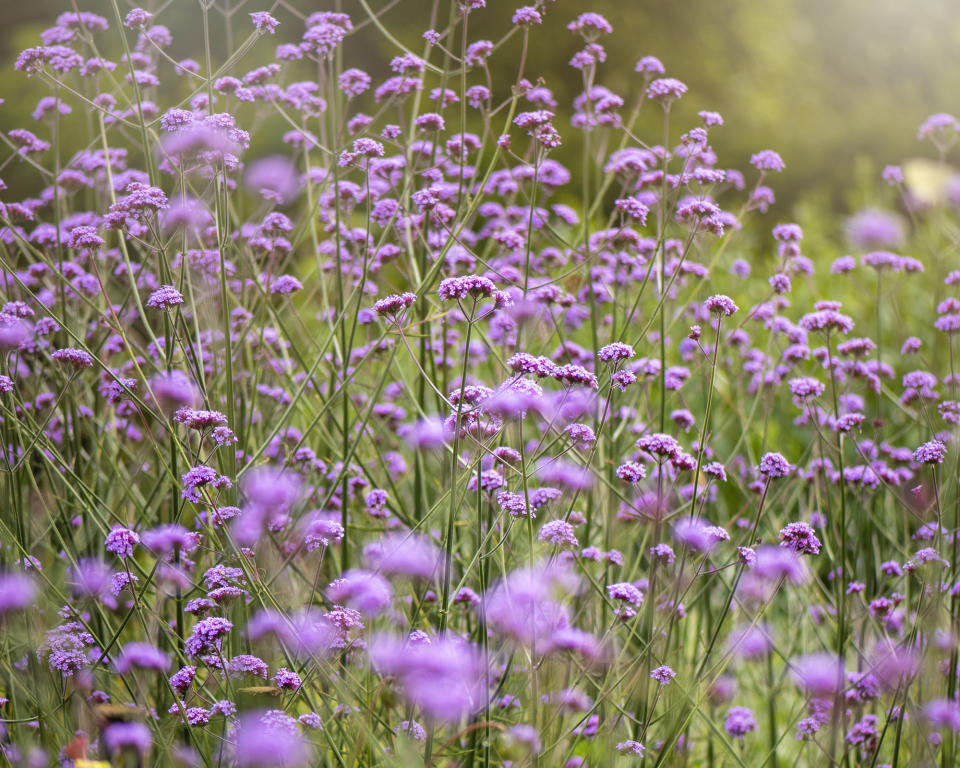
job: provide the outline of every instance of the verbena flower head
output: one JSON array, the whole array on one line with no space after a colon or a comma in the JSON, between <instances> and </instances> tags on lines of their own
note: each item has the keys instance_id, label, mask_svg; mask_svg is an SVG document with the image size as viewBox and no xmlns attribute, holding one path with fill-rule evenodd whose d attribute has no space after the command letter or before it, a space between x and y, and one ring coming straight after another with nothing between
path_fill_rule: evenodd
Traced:
<instances>
[{"instance_id":1,"label":"verbena flower head","mask_svg":"<svg viewBox=\"0 0 960 768\"><path fill-rule=\"evenodd\" d=\"M475 275L469 275L463 277L447 278L442 281L438 288L438 294L443 300L456 299L463 299L469 297L476 299L492 296L496 291L496 285L487 278Z\"/></svg>"},{"instance_id":2,"label":"verbena flower head","mask_svg":"<svg viewBox=\"0 0 960 768\"><path fill-rule=\"evenodd\" d=\"M757 730L757 723L752 711L749 708L739 706L730 708L727 712L724 723L724 728L728 734L733 737L742 740L747 734Z\"/></svg>"},{"instance_id":3,"label":"verbena flower head","mask_svg":"<svg viewBox=\"0 0 960 768\"><path fill-rule=\"evenodd\" d=\"M169 310L184 303L184 297L173 285L165 285L152 292L145 303L147 307L158 309Z\"/></svg>"},{"instance_id":4,"label":"verbena flower head","mask_svg":"<svg viewBox=\"0 0 960 768\"><path fill-rule=\"evenodd\" d=\"M555 520L547 522L543 525L538 533L538 540L548 542L562 547L579 548L579 543L572 525L564 520Z\"/></svg>"},{"instance_id":5,"label":"verbena flower head","mask_svg":"<svg viewBox=\"0 0 960 768\"><path fill-rule=\"evenodd\" d=\"M947 453L947 448L940 440L931 440L921 445L914 451L913 460L918 463L929 464L941 464L945 458Z\"/></svg>"},{"instance_id":6,"label":"verbena flower head","mask_svg":"<svg viewBox=\"0 0 960 768\"><path fill-rule=\"evenodd\" d=\"M629 359L635 356L635 351L630 345L620 342L614 342L601 348L598 353L598 357L602 362L613 363Z\"/></svg>"},{"instance_id":7,"label":"verbena flower head","mask_svg":"<svg viewBox=\"0 0 960 768\"><path fill-rule=\"evenodd\" d=\"M237 765L246 768L295 768L308 765L311 759L311 751L308 743L297 727L297 721L280 710L272 710L261 712L247 712L240 719L236 726L234 738L234 759Z\"/></svg>"},{"instance_id":8,"label":"verbena flower head","mask_svg":"<svg viewBox=\"0 0 960 768\"><path fill-rule=\"evenodd\" d=\"M105 543L105 550L118 556L124 558L133 556L134 549L140 542L140 536L135 532L121 526L115 526L107 536Z\"/></svg>"},{"instance_id":9,"label":"verbena flower head","mask_svg":"<svg viewBox=\"0 0 960 768\"><path fill-rule=\"evenodd\" d=\"M170 657L155 646L149 643L133 642L125 645L116 662L116 668L119 674L125 675L133 669L143 669L163 672L167 670L170 665Z\"/></svg>"},{"instance_id":10,"label":"verbena flower head","mask_svg":"<svg viewBox=\"0 0 960 768\"><path fill-rule=\"evenodd\" d=\"M792 549L797 553L814 555L819 553L821 544L812 527L805 522L792 522L782 529L779 534L780 546Z\"/></svg>"},{"instance_id":11,"label":"verbena flower head","mask_svg":"<svg viewBox=\"0 0 960 768\"><path fill-rule=\"evenodd\" d=\"M425 645L412 644L400 638L383 635L372 638L369 644L369 653L374 666L381 674L396 677L410 702L432 717L455 722L484 705L487 694L485 689L482 657L474 647L460 640L451 638L438 638Z\"/></svg>"},{"instance_id":12,"label":"verbena flower head","mask_svg":"<svg viewBox=\"0 0 960 768\"><path fill-rule=\"evenodd\" d=\"M812 696L822 698L832 698L845 684L845 676L842 664L839 658L832 654L826 653L818 653L800 657L790 661L791 674L795 682Z\"/></svg>"},{"instance_id":13,"label":"verbena flower head","mask_svg":"<svg viewBox=\"0 0 960 768\"><path fill-rule=\"evenodd\" d=\"M270 34L274 34L280 22L268 12L254 12L249 14L253 25L256 30L262 32L267 32Z\"/></svg>"},{"instance_id":14,"label":"verbena flower head","mask_svg":"<svg viewBox=\"0 0 960 768\"><path fill-rule=\"evenodd\" d=\"M762 477L768 480L782 478L788 476L793 470L793 468L781 453L777 452L771 452L763 455L757 470Z\"/></svg>"},{"instance_id":15,"label":"verbena flower head","mask_svg":"<svg viewBox=\"0 0 960 768\"><path fill-rule=\"evenodd\" d=\"M18 611L32 604L36 595L36 586L30 577L22 573L0 573L0 617L14 611Z\"/></svg>"},{"instance_id":16,"label":"verbena flower head","mask_svg":"<svg viewBox=\"0 0 960 768\"><path fill-rule=\"evenodd\" d=\"M386 576L399 575L430 579L438 574L444 559L443 554L435 544L426 537L420 534L396 532L384 536L368 545L364 550L364 559L369 569Z\"/></svg>"},{"instance_id":17,"label":"verbena flower head","mask_svg":"<svg viewBox=\"0 0 960 768\"><path fill-rule=\"evenodd\" d=\"M647 89L647 97L660 103L667 107L686 93L688 89L686 85L677 79L671 78L659 78L650 83Z\"/></svg>"},{"instance_id":18,"label":"verbena flower head","mask_svg":"<svg viewBox=\"0 0 960 768\"><path fill-rule=\"evenodd\" d=\"M393 590L389 580L378 574L360 570L351 570L332 582L327 589L328 596L333 602L345 604L358 610L367 615L377 615L388 609L392 602L393 596Z\"/></svg>"},{"instance_id":19,"label":"verbena flower head","mask_svg":"<svg viewBox=\"0 0 960 768\"><path fill-rule=\"evenodd\" d=\"M709 312L723 316L729 316L738 311L738 306L727 296L718 294L707 299L704 303L704 308Z\"/></svg>"},{"instance_id":20,"label":"verbena flower head","mask_svg":"<svg viewBox=\"0 0 960 768\"><path fill-rule=\"evenodd\" d=\"M599 34L612 34L613 28L605 18L598 13L590 12L586 12L581 14L573 21L566 26L568 30L582 34L586 39L592 39Z\"/></svg>"},{"instance_id":21,"label":"verbena flower head","mask_svg":"<svg viewBox=\"0 0 960 768\"><path fill-rule=\"evenodd\" d=\"M114 722L107 727L104 732L104 741L108 754L115 755L129 751L142 757L148 753L152 745L153 740L149 728L141 722Z\"/></svg>"},{"instance_id":22,"label":"verbena flower head","mask_svg":"<svg viewBox=\"0 0 960 768\"><path fill-rule=\"evenodd\" d=\"M750 164L762 171L768 171L781 172L785 169L785 165L782 159L778 153L772 150L764 150L751 156L750 160Z\"/></svg>"},{"instance_id":23,"label":"verbena flower head","mask_svg":"<svg viewBox=\"0 0 960 768\"><path fill-rule=\"evenodd\" d=\"M661 665L650 672L650 678L658 682L662 686L668 684L676 676L676 672L670 667L665 665Z\"/></svg>"},{"instance_id":24,"label":"verbena flower head","mask_svg":"<svg viewBox=\"0 0 960 768\"><path fill-rule=\"evenodd\" d=\"M653 433L655 434L646 435L637 440L637 445L640 449L659 458L672 458L679 454L681 450L679 443L671 436L660 433Z\"/></svg>"}]
</instances>

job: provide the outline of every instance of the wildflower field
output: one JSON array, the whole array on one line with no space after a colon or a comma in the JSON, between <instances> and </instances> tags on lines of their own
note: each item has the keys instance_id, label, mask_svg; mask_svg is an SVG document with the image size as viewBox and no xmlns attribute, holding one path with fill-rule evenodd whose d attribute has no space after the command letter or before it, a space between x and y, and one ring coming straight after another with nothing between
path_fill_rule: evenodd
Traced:
<instances>
[{"instance_id":1,"label":"wildflower field","mask_svg":"<svg viewBox=\"0 0 960 768\"><path fill-rule=\"evenodd\" d=\"M817 234L815 247L776 199L777 183L791 173L772 141L734 169L711 148L725 118L652 54L614 61L604 46L617 34L604 15L550 0L516 8L491 0L434 0L416 35L392 26L402 0L250 6L218 0L98 4L96 13L68 1L31 45L3 63L37 106L26 124L0 108L0 766L363 766L554 767L956 766L960 761L960 377L952 343L960 328L960 179L951 169L960 122L949 114L917 115L916 157L874 175L876 206L848 217L842 237ZM568 50L565 71L539 71L539 51ZM498 18L502 36L486 40L472 29ZM354 49L372 34L391 55ZM167 25L190 19L183 43ZM559 17L565 38L543 33ZM604 85L613 70L629 91Z\"/></svg>"}]
</instances>

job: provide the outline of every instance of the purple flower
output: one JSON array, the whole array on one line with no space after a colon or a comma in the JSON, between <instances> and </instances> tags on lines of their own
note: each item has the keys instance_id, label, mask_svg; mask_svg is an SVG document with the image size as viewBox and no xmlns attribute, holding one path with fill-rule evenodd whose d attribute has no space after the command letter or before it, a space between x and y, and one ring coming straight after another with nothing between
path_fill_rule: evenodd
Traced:
<instances>
[{"instance_id":1,"label":"purple flower","mask_svg":"<svg viewBox=\"0 0 960 768\"><path fill-rule=\"evenodd\" d=\"M165 412L174 411L178 408L185 406L193 406L198 402L200 395L196 386L182 371L157 374L148 381L150 390L159 408Z\"/></svg>"},{"instance_id":2,"label":"purple flower","mask_svg":"<svg viewBox=\"0 0 960 768\"><path fill-rule=\"evenodd\" d=\"M515 11L511 21L515 24L519 26L542 23L542 18L540 13L536 7L530 6L523 6Z\"/></svg>"},{"instance_id":3,"label":"purple flower","mask_svg":"<svg viewBox=\"0 0 960 768\"><path fill-rule=\"evenodd\" d=\"M765 657L772 649L774 644L769 627L763 624L735 628L731 633L728 639L728 646L731 652L745 659L756 659Z\"/></svg>"},{"instance_id":4,"label":"purple flower","mask_svg":"<svg viewBox=\"0 0 960 768\"><path fill-rule=\"evenodd\" d=\"M189 428L199 431L204 431L219 426L226 425L227 421L227 417L222 413L218 411L208 410L198 410L187 407L181 407L174 415L173 420L184 425Z\"/></svg>"},{"instance_id":5,"label":"purple flower","mask_svg":"<svg viewBox=\"0 0 960 768\"><path fill-rule=\"evenodd\" d=\"M150 308L166 310L173 308L184 303L184 297L173 285L163 285L159 288L151 293L146 302L146 306Z\"/></svg>"},{"instance_id":6,"label":"purple flower","mask_svg":"<svg viewBox=\"0 0 960 768\"><path fill-rule=\"evenodd\" d=\"M937 113L928 117L919 127L917 136L919 140L929 139L939 146L943 146L947 140L955 136L960 129L960 121L948 113Z\"/></svg>"},{"instance_id":7,"label":"purple flower","mask_svg":"<svg viewBox=\"0 0 960 768\"><path fill-rule=\"evenodd\" d=\"M111 569L103 562L93 559L85 559L80 561L70 571L70 582L73 592L79 596L84 597L100 598L107 593L111 584L112 576Z\"/></svg>"},{"instance_id":8,"label":"purple flower","mask_svg":"<svg viewBox=\"0 0 960 768\"><path fill-rule=\"evenodd\" d=\"M197 669L195 666L188 666L182 668L169 678L169 682L172 687L182 698L191 686L195 677Z\"/></svg>"},{"instance_id":9,"label":"purple flower","mask_svg":"<svg viewBox=\"0 0 960 768\"><path fill-rule=\"evenodd\" d=\"M936 440L932 440L923 444L917 448L913 455L913 460L918 463L929 464L941 464L946 457L947 449L943 442Z\"/></svg>"},{"instance_id":10,"label":"purple flower","mask_svg":"<svg viewBox=\"0 0 960 768\"><path fill-rule=\"evenodd\" d=\"M751 568L751 575L771 583L779 583L782 579L797 584L804 582L809 574L798 554L793 549L770 545L761 547L753 553L753 557L747 556L747 560L756 559Z\"/></svg>"},{"instance_id":11,"label":"purple flower","mask_svg":"<svg viewBox=\"0 0 960 768\"><path fill-rule=\"evenodd\" d=\"M611 363L615 363L635 357L635 351L630 345L620 342L614 342L601 348L598 353L598 357L602 362Z\"/></svg>"},{"instance_id":12,"label":"purple flower","mask_svg":"<svg viewBox=\"0 0 960 768\"><path fill-rule=\"evenodd\" d=\"M222 617L209 617L197 622L192 633L186 640L185 650L188 656L197 656L210 652L219 653L221 640L233 629L233 623Z\"/></svg>"},{"instance_id":13,"label":"purple flower","mask_svg":"<svg viewBox=\"0 0 960 768\"><path fill-rule=\"evenodd\" d=\"M51 355L52 359L62 363L68 364L78 369L93 367L95 361L91 354L83 350L75 348L62 348L54 351Z\"/></svg>"},{"instance_id":14,"label":"purple flower","mask_svg":"<svg viewBox=\"0 0 960 768\"><path fill-rule=\"evenodd\" d=\"M281 689L294 691L300 688L302 681L300 676L284 667L280 667L273 678L273 682Z\"/></svg>"},{"instance_id":15,"label":"purple flower","mask_svg":"<svg viewBox=\"0 0 960 768\"><path fill-rule=\"evenodd\" d=\"M759 474L767 480L785 477L794 469L787 461L783 455L777 452L771 452L763 455L757 470Z\"/></svg>"},{"instance_id":16,"label":"purple flower","mask_svg":"<svg viewBox=\"0 0 960 768\"><path fill-rule=\"evenodd\" d=\"M852 246L860 251L900 248L905 238L905 227L900 217L892 213L868 208L853 215L845 223L846 236ZM878 266L889 261L882 259L870 259L879 263L871 266ZM894 259L893 263L898 263L900 259ZM870 263L866 258L863 263Z\"/></svg>"},{"instance_id":17,"label":"purple flower","mask_svg":"<svg viewBox=\"0 0 960 768\"><path fill-rule=\"evenodd\" d=\"M246 674L252 675L266 679L268 674L268 668L266 663L258 657L247 654L241 654L231 658L227 665L227 670L231 677L239 678Z\"/></svg>"},{"instance_id":18,"label":"purple flower","mask_svg":"<svg viewBox=\"0 0 960 768\"><path fill-rule=\"evenodd\" d=\"M286 296L303 289L302 283L297 279L290 275L281 275L270 281L269 286L270 293L276 295L282 295Z\"/></svg>"},{"instance_id":19,"label":"purple flower","mask_svg":"<svg viewBox=\"0 0 960 768\"><path fill-rule=\"evenodd\" d=\"M832 698L845 684L845 676L841 661L837 656L827 653L817 653L795 659L790 662L791 674L795 681L812 696L820 698Z\"/></svg>"},{"instance_id":20,"label":"purple flower","mask_svg":"<svg viewBox=\"0 0 960 768\"><path fill-rule=\"evenodd\" d=\"M849 333L854 327L853 319L839 312L840 304L836 302L818 302L815 306L815 312L804 315L800 321L800 326L806 330L823 332L838 331L842 333Z\"/></svg>"},{"instance_id":21,"label":"purple flower","mask_svg":"<svg viewBox=\"0 0 960 768\"><path fill-rule=\"evenodd\" d=\"M720 294L709 297L704 303L704 308L709 312L724 316L730 316L739 310L737 306L730 297Z\"/></svg>"},{"instance_id":22,"label":"purple flower","mask_svg":"<svg viewBox=\"0 0 960 768\"><path fill-rule=\"evenodd\" d=\"M724 728L733 738L743 739L746 734L757 730L757 723L751 710L745 707L731 707L727 712L724 724Z\"/></svg>"},{"instance_id":23,"label":"purple flower","mask_svg":"<svg viewBox=\"0 0 960 768\"><path fill-rule=\"evenodd\" d=\"M426 732L422 726L415 721L403 720L398 727L394 729L395 733L406 735L415 740L422 742L426 740Z\"/></svg>"},{"instance_id":24,"label":"purple flower","mask_svg":"<svg viewBox=\"0 0 960 768\"><path fill-rule=\"evenodd\" d=\"M554 520L546 523L542 526L538 534L538 540L549 542L561 547L579 548L579 543L572 525L564 520Z\"/></svg>"},{"instance_id":25,"label":"purple flower","mask_svg":"<svg viewBox=\"0 0 960 768\"><path fill-rule=\"evenodd\" d=\"M684 518L673 525L673 535L676 541L696 551L708 553L716 546L720 539L715 536L709 527L699 520Z\"/></svg>"},{"instance_id":26,"label":"purple flower","mask_svg":"<svg viewBox=\"0 0 960 768\"><path fill-rule=\"evenodd\" d=\"M660 60L653 56L645 56L638 61L635 66L635 71L639 73L643 73L648 76L654 76L666 74L664 66Z\"/></svg>"},{"instance_id":27,"label":"purple flower","mask_svg":"<svg viewBox=\"0 0 960 768\"><path fill-rule=\"evenodd\" d=\"M636 462L631 461L620 465L616 468L616 473L619 479L624 482L635 485L641 480L646 477L646 470L644 466Z\"/></svg>"},{"instance_id":28,"label":"purple flower","mask_svg":"<svg viewBox=\"0 0 960 768\"><path fill-rule=\"evenodd\" d=\"M358 610L365 614L374 616L382 613L390 607L393 597L393 590L389 582L382 575L361 570L350 570L334 581L327 587L327 594L330 600L336 603L342 603Z\"/></svg>"},{"instance_id":29,"label":"purple flower","mask_svg":"<svg viewBox=\"0 0 960 768\"><path fill-rule=\"evenodd\" d=\"M789 380L788 385L791 392L797 401L801 402L805 402L809 399L818 397L822 395L825 389L824 385L816 379L811 377L801 377Z\"/></svg>"},{"instance_id":30,"label":"purple flower","mask_svg":"<svg viewBox=\"0 0 960 768\"><path fill-rule=\"evenodd\" d=\"M475 299L492 296L496 291L496 285L487 278L475 275L469 275L460 277L447 278L442 281L438 288L438 294L442 300L461 299L471 296Z\"/></svg>"},{"instance_id":31,"label":"purple flower","mask_svg":"<svg viewBox=\"0 0 960 768\"><path fill-rule=\"evenodd\" d=\"M819 553L821 544L812 527L805 522L791 522L779 532L780 546L792 549L797 553L814 555Z\"/></svg>"},{"instance_id":32,"label":"purple flower","mask_svg":"<svg viewBox=\"0 0 960 768\"><path fill-rule=\"evenodd\" d=\"M367 73L360 69L352 68L344 71L340 76L338 82L340 88L350 99L358 96L368 90L371 84L371 78Z\"/></svg>"},{"instance_id":33,"label":"purple flower","mask_svg":"<svg viewBox=\"0 0 960 768\"><path fill-rule=\"evenodd\" d=\"M922 345L921 339L914 337L909 337L905 339L900 351L900 355L914 354L919 351Z\"/></svg>"},{"instance_id":34,"label":"purple flower","mask_svg":"<svg viewBox=\"0 0 960 768\"><path fill-rule=\"evenodd\" d=\"M650 211L649 207L635 197L627 197L615 201L615 208L626 216L644 226Z\"/></svg>"},{"instance_id":35,"label":"purple flower","mask_svg":"<svg viewBox=\"0 0 960 768\"><path fill-rule=\"evenodd\" d=\"M671 436L660 433L653 433L639 438L636 444L640 449L659 458L673 458L681 452L680 444Z\"/></svg>"},{"instance_id":36,"label":"purple flower","mask_svg":"<svg viewBox=\"0 0 960 768\"><path fill-rule=\"evenodd\" d=\"M19 573L0 573L0 617L8 613L25 608L33 603L36 593L36 588L34 582L29 576Z\"/></svg>"},{"instance_id":37,"label":"purple flower","mask_svg":"<svg viewBox=\"0 0 960 768\"><path fill-rule=\"evenodd\" d=\"M287 203L295 198L300 188L300 182L295 169L288 158L278 155L274 155L261 158L253 162L248 166L244 175L244 182L247 187L262 196L280 203Z\"/></svg>"},{"instance_id":38,"label":"purple flower","mask_svg":"<svg viewBox=\"0 0 960 768\"><path fill-rule=\"evenodd\" d=\"M686 85L677 79L671 78L660 78L651 82L647 89L647 98L661 102L666 108L675 100L683 96L688 89Z\"/></svg>"},{"instance_id":39,"label":"purple flower","mask_svg":"<svg viewBox=\"0 0 960 768\"><path fill-rule=\"evenodd\" d=\"M309 764L311 756L309 746L300 733L295 719L277 710L265 712L247 712L239 720L235 733L235 763L241 768L295 768Z\"/></svg>"},{"instance_id":40,"label":"purple flower","mask_svg":"<svg viewBox=\"0 0 960 768\"><path fill-rule=\"evenodd\" d=\"M785 169L785 165L779 154L772 150L764 150L751 156L749 163L759 170L780 172Z\"/></svg>"},{"instance_id":41,"label":"purple flower","mask_svg":"<svg viewBox=\"0 0 960 768\"><path fill-rule=\"evenodd\" d=\"M261 32L265 31L273 35L276 29L279 25L279 21L268 12L254 12L249 14L252 22L256 30Z\"/></svg>"},{"instance_id":42,"label":"purple flower","mask_svg":"<svg viewBox=\"0 0 960 768\"><path fill-rule=\"evenodd\" d=\"M377 301L374 305L374 310L378 315L386 317L395 317L400 315L403 311L411 306L416 300L416 295L410 292L406 292L402 294L388 296L383 299Z\"/></svg>"},{"instance_id":43,"label":"purple flower","mask_svg":"<svg viewBox=\"0 0 960 768\"><path fill-rule=\"evenodd\" d=\"M136 722L114 722L107 727L103 734L106 747L108 754L112 755L129 750L145 756L152 744L152 737L149 729L146 725Z\"/></svg>"},{"instance_id":44,"label":"purple flower","mask_svg":"<svg viewBox=\"0 0 960 768\"><path fill-rule=\"evenodd\" d=\"M153 15L141 8L135 8L128 12L124 20L124 25L130 28L138 28L142 29L152 22Z\"/></svg>"},{"instance_id":45,"label":"purple flower","mask_svg":"<svg viewBox=\"0 0 960 768\"><path fill-rule=\"evenodd\" d=\"M627 582L609 584L606 589L611 599L620 601L636 607L642 603L643 599L643 595L635 585Z\"/></svg>"},{"instance_id":46,"label":"purple flower","mask_svg":"<svg viewBox=\"0 0 960 768\"><path fill-rule=\"evenodd\" d=\"M640 743L634 740L625 740L627 741L616 743L615 749L622 754L635 755L642 757L645 750L644 746Z\"/></svg>"},{"instance_id":47,"label":"purple flower","mask_svg":"<svg viewBox=\"0 0 960 768\"><path fill-rule=\"evenodd\" d=\"M668 684L676 676L676 672L670 667L666 665L661 665L650 672L650 678L655 680L662 686Z\"/></svg>"},{"instance_id":48,"label":"purple flower","mask_svg":"<svg viewBox=\"0 0 960 768\"><path fill-rule=\"evenodd\" d=\"M456 722L465 715L478 710L485 703L487 695L482 657L473 646L452 637L440 638L424 645L410 643L402 639L380 634L369 641L369 652L372 663L381 674L397 677L408 700L431 716L445 721Z\"/></svg>"},{"instance_id":49,"label":"purple flower","mask_svg":"<svg viewBox=\"0 0 960 768\"><path fill-rule=\"evenodd\" d=\"M890 165L885 166L881 175L882 178L888 185L893 186L904 183L904 179L903 172L900 166Z\"/></svg>"},{"instance_id":50,"label":"purple flower","mask_svg":"<svg viewBox=\"0 0 960 768\"><path fill-rule=\"evenodd\" d=\"M444 559L443 552L426 537L419 534L398 532L387 534L382 538L367 545L364 549L364 557L367 567L384 575L402 575L426 579L430 579L439 573Z\"/></svg>"},{"instance_id":51,"label":"purple flower","mask_svg":"<svg viewBox=\"0 0 960 768\"><path fill-rule=\"evenodd\" d=\"M570 626L568 612L555 598L555 588L562 585L570 588L570 575L558 565L552 565L538 570L519 569L509 573L483 596L483 615L493 631L528 645L534 643L541 652L546 652L555 633Z\"/></svg>"},{"instance_id":52,"label":"purple flower","mask_svg":"<svg viewBox=\"0 0 960 768\"><path fill-rule=\"evenodd\" d=\"M598 34L611 34L613 30L612 27L606 19L598 13L592 12L587 12L581 14L573 21L566 26L568 30L581 33L586 38L591 39Z\"/></svg>"},{"instance_id":53,"label":"purple flower","mask_svg":"<svg viewBox=\"0 0 960 768\"><path fill-rule=\"evenodd\" d=\"M116 669L119 674L126 675L132 668L151 669L163 672L170 666L170 659L168 655L150 643L132 642L125 645L116 662Z\"/></svg>"},{"instance_id":54,"label":"purple flower","mask_svg":"<svg viewBox=\"0 0 960 768\"><path fill-rule=\"evenodd\" d=\"M134 549L140 542L140 536L135 532L129 529L116 525L106 537L105 546L106 551L117 555L122 558L132 557Z\"/></svg>"},{"instance_id":55,"label":"purple flower","mask_svg":"<svg viewBox=\"0 0 960 768\"><path fill-rule=\"evenodd\" d=\"M209 466L201 464L191 469L180 477L183 485L182 494L183 498L194 503L200 503L202 499L200 489L210 488L215 489L228 488L232 487L232 482L226 476L220 475Z\"/></svg>"},{"instance_id":56,"label":"purple flower","mask_svg":"<svg viewBox=\"0 0 960 768\"><path fill-rule=\"evenodd\" d=\"M85 226L78 226L73 228L70 232L67 242L68 247L79 250L87 249L92 250L99 250L105 243L104 239L97 235L95 227Z\"/></svg>"},{"instance_id":57,"label":"purple flower","mask_svg":"<svg viewBox=\"0 0 960 768\"><path fill-rule=\"evenodd\" d=\"M957 702L944 699L935 699L927 703L923 708L924 717L935 727L946 727L955 732L960 732L960 706Z\"/></svg>"}]
</instances>

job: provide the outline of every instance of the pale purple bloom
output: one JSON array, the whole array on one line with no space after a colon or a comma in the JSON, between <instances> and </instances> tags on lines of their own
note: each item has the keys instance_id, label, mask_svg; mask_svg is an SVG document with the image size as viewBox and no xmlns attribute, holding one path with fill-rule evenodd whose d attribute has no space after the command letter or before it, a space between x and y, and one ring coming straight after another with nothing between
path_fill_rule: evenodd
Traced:
<instances>
[{"instance_id":1,"label":"pale purple bloom","mask_svg":"<svg viewBox=\"0 0 960 768\"><path fill-rule=\"evenodd\" d=\"M182 304L185 301L183 296L173 285L164 285L151 293L145 304L148 308L162 309L166 310Z\"/></svg>"},{"instance_id":2,"label":"pale purple bloom","mask_svg":"<svg viewBox=\"0 0 960 768\"><path fill-rule=\"evenodd\" d=\"M543 525L538 533L538 540L549 542L562 547L578 548L579 544L572 525L564 520L555 520L547 522Z\"/></svg>"},{"instance_id":3,"label":"pale purple bloom","mask_svg":"<svg viewBox=\"0 0 960 768\"><path fill-rule=\"evenodd\" d=\"M402 575L426 579L430 579L439 574L444 560L443 552L429 539L421 534L396 532L387 535L367 545L364 549L364 559L369 569L387 576Z\"/></svg>"},{"instance_id":4,"label":"pale purple bloom","mask_svg":"<svg viewBox=\"0 0 960 768\"><path fill-rule=\"evenodd\" d=\"M651 671L650 678L655 680L662 686L668 684L676 675L675 671L670 666L662 665Z\"/></svg>"},{"instance_id":5,"label":"pale purple bloom","mask_svg":"<svg viewBox=\"0 0 960 768\"><path fill-rule=\"evenodd\" d=\"M795 659L790 662L791 674L794 680L812 696L824 698L830 698L845 685L845 675L841 662L837 656L827 653L816 653Z\"/></svg>"},{"instance_id":6,"label":"pale purple bloom","mask_svg":"<svg viewBox=\"0 0 960 768\"><path fill-rule=\"evenodd\" d=\"M249 14L254 27L259 31L265 31L273 35L280 22L268 12L254 12Z\"/></svg>"},{"instance_id":7,"label":"pale purple bloom","mask_svg":"<svg viewBox=\"0 0 960 768\"><path fill-rule=\"evenodd\" d=\"M757 724L752 711L745 707L737 707L728 709L724 723L724 729L733 737L739 739L743 739L746 734L757 730Z\"/></svg>"},{"instance_id":8,"label":"pale purple bloom","mask_svg":"<svg viewBox=\"0 0 960 768\"><path fill-rule=\"evenodd\" d=\"M913 455L913 461L926 464L941 464L945 458L947 453L946 445L938 440L932 440L923 444L917 448Z\"/></svg>"},{"instance_id":9,"label":"pale purple bloom","mask_svg":"<svg viewBox=\"0 0 960 768\"><path fill-rule=\"evenodd\" d=\"M750 164L762 171L771 171L780 172L785 169L785 165L779 154L772 150L764 150L751 156L750 160Z\"/></svg>"},{"instance_id":10,"label":"pale purple bloom","mask_svg":"<svg viewBox=\"0 0 960 768\"><path fill-rule=\"evenodd\" d=\"M797 553L814 555L819 553L821 544L812 527L805 522L791 522L779 532L780 546L792 549Z\"/></svg>"},{"instance_id":11,"label":"pale purple bloom","mask_svg":"<svg viewBox=\"0 0 960 768\"><path fill-rule=\"evenodd\" d=\"M114 722L107 727L103 734L104 740L108 753L112 755L130 750L144 756L148 752L152 744L152 737L149 729L146 725L136 722Z\"/></svg>"},{"instance_id":12,"label":"pale purple bloom","mask_svg":"<svg viewBox=\"0 0 960 768\"><path fill-rule=\"evenodd\" d=\"M473 646L453 638L439 638L428 645L410 644L399 638L382 635L370 639L369 652L374 666L381 674L393 676L398 679L407 698L431 717L454 722L483 706L487 696L482 657Z\"/></svg>"},{"instance_id":13,"label":"pale purple bloom","mask_svg":"<svg viewBox=\"0 0 960 768\"><path fill-rule=\"evenodd\" d=\"M131 557L135 548L140 542L140 536L135 532L127 528L120 526L115 526L107 536L105 542L105 550L123 558Z\"/></svg>"}]
</instances>

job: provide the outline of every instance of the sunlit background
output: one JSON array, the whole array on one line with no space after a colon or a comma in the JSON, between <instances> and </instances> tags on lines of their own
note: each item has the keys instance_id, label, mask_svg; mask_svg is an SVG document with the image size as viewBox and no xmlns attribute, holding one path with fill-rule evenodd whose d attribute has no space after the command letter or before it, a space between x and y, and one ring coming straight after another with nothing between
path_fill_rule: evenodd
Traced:
<instances>
[{"instance_id":1,"label":"sunlit background","mask_svg":"<svg viewBox=\"0 0 960 768\"><path fill-rule=\"evenodd\" d=\"M654 54L664 62L669 74L689 84L692 93L675 108L678 131L693 124L693 111L709 107L722 113L727 125L710 134L722 166L741 167L752 152L769 147L781 152L789 171L777 180L778 209L786 214L801 201L842 212L870 202L869 195L883 166L922 151L916 140L916 126L931 112L960 110L960 8L950 0L595 0L581 4L558 0L533 38L529 76L542 75L559 100L569 102L581 88L578 72L566 65L579 43L564 27L579 11L596 10L612 22L616 33L604 41L609 53L599 81L629 100L639 86L632 65L641 55ZM73 8L73 0L6 1L0 37L0 93L5 99L3 126L28 125L37 89L11 67L17 51L34 44L38 34L59 13ZM162 19L175 35L170 53L175 59L199 50L197 0L171 0L144 6L163 10ZM385 25L408 45L419 49L419 35L429 27L434 0L399 0L383 18ZM301 2L275 6L275 14L282 22L276 42L298 39L302 28L291 7L307 11L342 8L358 22L365 17L359 1ZM476 13L471 18L471 38L496 38L506 31L510 14ZM234 34L245 36L249 31L249 11L269 9L272 2L217 0L217 8L234 10ZM361 31L369 46L351 45L350 51L380 49L370 57L374 75L394 46L370 24ZM514 76L515 58L508 50L491 60L493 68L508 82ZM78 0L77 7L115 18L111 2ZM220 20L213 36L225 45L227 30ZM441 1L437 27L444 26L448 3ZM384 8L385 0L369 0L373 10ZM646 137L656 135L655 123L649 123ZM131 6L121 0L121 14ZM103 53L118 59L118 50Z\"/></svg>"}]
</instances>

